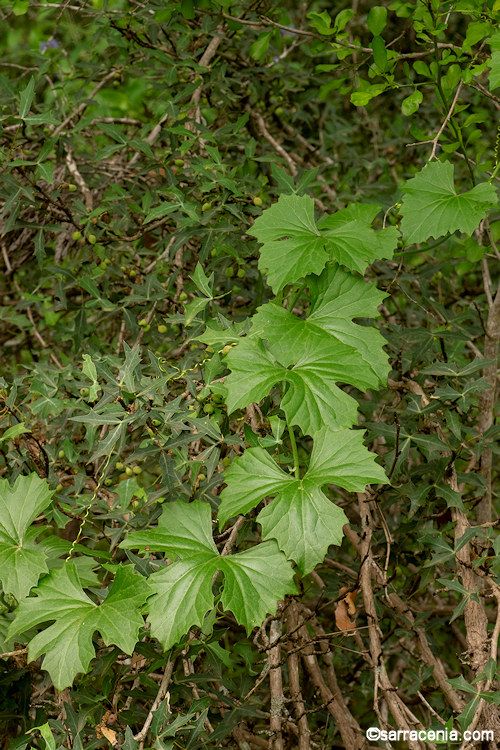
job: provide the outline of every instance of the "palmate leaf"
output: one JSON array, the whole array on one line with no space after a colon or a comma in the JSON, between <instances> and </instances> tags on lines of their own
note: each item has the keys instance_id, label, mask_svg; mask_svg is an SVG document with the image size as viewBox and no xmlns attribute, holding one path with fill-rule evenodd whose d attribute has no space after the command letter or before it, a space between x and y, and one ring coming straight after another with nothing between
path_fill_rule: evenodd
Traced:
<instances>
[{"instance_id":1,"label":"palmate leaf","mask_svg":"<svg viewBox=\"0 0 500 750\"><path fill-rule=\"evenodd\" d=\"M480 183L468 192L457 194L454 185L454 166L449 162L433 161L425 166L417 175L406 183L401 210L402 219L401 227L404 238L408 244L422 242L431 237L435 239L458 230L467 234L472 234L491 207L497 204L498 199L495 187L489 183Z\"/></svg>"},{"instance_id":2,"label":"palmate leaf","mask_svg":"<svg viewBox=\"0 0 500 750\"><path fill-rule=\"evenodd\" d=\"M489 61L490 72L489 76L490 92L500 86L500 33L497 33L487 40L492 52L491 60Z\"/></svg>"},{"instance_id":3,"label":"palmate leaf","mask_svg":"<svg viewBox=\"0 0 500 750\"><path fill-rule=\"evenodd\" d=\"M386 380L389 370L388 357L382 347L387 343L376 328L355 324L351 318L376 316L378 307L386 295L374 286L336 266L323 272L329 281L326 288L318 294L315 304L307 319L301 319L279 305L271 303L261 306L253 317L250 335L266 340L281 363L288 366L305 356L312 348L328 350L332 337L357 351L360 355L356 368L357 375L362 371L364 381L375 389Z\"/></svg>"},{"instance_id":4,"label":"palmate leaf","mask_svg":"<svg viewBox=\"0 0 500 750\"><path fill-rule=\"evenodd\" d=\"M360 357L354 350L330 336L325 344L310 340L310 347L290 369L273 356L272 345L267 350L260 339L248 337L230 351L226 359L231 371L225 382L228 393L226 401L229 412L260 400L268 394L272 386L280 382L287 382L288 388L281 402L289 424L299 426L305 434L311 434L325 425L329 425L335 428L350 427L357 421L357 402L337 386L337 382L348 382L363 390L373 384L373 377L360 367Z\"/></svg>"},{"instance_id":5,"label":"palmate leaf","mask_svg":"<svg viewBox=\"0 0 500 750\"><path fill-rule=\"evenodd\" d=\"M77 673L87 673L90 661L96 653L91 639L95 631L99 631L106 645L115 644L127 653L131 654L137 641L139 629L143 624L143 619L138 610L150 593L148 581L132 572L131 566L117 566L115 577L108 595L99 607L86 595L81 586L76 566L70 562L45 577L34 591L37 596L24 599L16 611L16 617L9 630L9 637L20 634L39 624L54 621L51 625L40 632L30 641L28 655L31 661L46 653L43 665L50 675L55 686L60 690L71 685Z\"/></svg>"},{"instance_id":6,"label":"palmate leaf","mask_svg":"<svg viewBox=\"0 0 500 750\"><path fill-rule=\"evenodd\" d=\"M212 538L211 508L208 504L197 501L187 504L181 501L166 504L157 528L130 534L120 547L161 551L176 560L152 575L148 580L154 593L148 603L152 634L168 649L194 626L201 626L205 615L214 605L212 582L217 571L223 571L224 587L221 596L222 607L233 612L237 620L248 632L261 623L267 614L276 612L277 602L288 593L296 593L291 566L274 541L266 542L243 552L223 557L219 555Z\"/></svg>"},{"instance_id":7,"label":"palmate leaf","mask_svg":"<svg viewBox=\"0 0 500 750\"><path fill-rule=\"evenodd\" d=\"M316 564L323 560L330 544L340 544L343 536L342 526L348 522L344 512L327 499L321 489L326 484L334 484L350 491L362 491L368 483L386 483L387 479L383 470L375 461L375 457L363 444L363 435L362 431L346 430L332 431L326 427L314 435L314 444L309 468L302 479L292 477L281 469L263 448L249 448L244 454L233 462L226 475L227 486L221 494L221 502L218 515L221 527L230 518L240 513L245 513L260 502L265 497L274 496L274 500L258 514L257 519L262 526L263 539L276 538L279 548L284 551L287 557L295 561L303 573L309 572Z\"/></svg>"},{"instance_id":8,"label":"palmate leaf","mask_svg":"<svg viewBox=\"0 0 500 750\"><path fill-rule=\"evenodd\" d=\"M314 201L309 195L282 195L277 202L256 219L252 228L248 233L256 237L262 245L258 268L267 274L268 282L275 293L289 283L293 283L307 274L320 274L329 260L334 260L353 271L363 273L368 264L380 256L388 257L396 243L396 233L391 232L386 235L386 243L380 242L370 225L373 218L373 208L354 205L339 211L316 224L314 217Z\"/></svg>"},{"instance_id":9,"label":"palmate leaf","mask_svg":"<svg viewBox=\"0 0 500 750\"><path fill-rule=\"evenodd\" d=\"M42 528L30 528L31 523L51 502L53 493L46 480L33 473L28 476L19 476L11 488L6 479L0 479L0 578L4 591L12 594L19 600L26 596L31 588L37 583L41 574L48 571L46 562L47 556L43 547L37 545L35 540Z\"/></svg>"}]
</instances>

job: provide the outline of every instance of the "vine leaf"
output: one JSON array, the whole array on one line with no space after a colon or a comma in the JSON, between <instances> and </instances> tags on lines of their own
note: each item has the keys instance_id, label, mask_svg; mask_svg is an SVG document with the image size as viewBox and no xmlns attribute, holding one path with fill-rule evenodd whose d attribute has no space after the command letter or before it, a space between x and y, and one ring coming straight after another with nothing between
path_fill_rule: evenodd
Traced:
<instances>
[{"instance_id":1,"label":"vine leaf","mask_svg":"<svg viewBox=\"0 0 500 750\"><path fill-rule=\"evenodd\" d=\"M314 201L309 195L281 195L277 202L256 219L252 228L248 233L256 237L262 245L258 268L267 274L269 283L275 293L289 283L293 283L304 276L304 268L310 274L320 274L329 260L334 260L353 271L363 273L367 265L382 254L390 253L389 245L377 241L377 234L370 226L373 215L373 207L368 207L371 219L367 221L368 212L358 208L356 204L324 218L317 225L314 218ZM387 234L386 239L392 236L395 241L396 234Z\"/></svg>"},{"instance_id":2,"label":"vine leaf","mask_svg":"<svg viewBox=\"0 0 500 750\"><path fill-rule=\"evenodd\" d=\"M490 92L500 86L500 33L497 33L487 40L492 52L491 58L489 62L490 72L489 76Z\"/></svg>"},{"instance_id":3,"label":"vine leaf","mask_svg":"<svg viewBox=\"0 0 500 750\"><path fill-rule=\"evenodd\" d=\"M354 350L330 336L323 344L311 341L309 351L305 351L291 369L273 355L272 347L266 349L260 339L247 338L229 352L226 359L231 371L225 382L228 394L226 401L229 412L260 400L266 396L273 385L283 381L289 385L281 404L290 425L298 425L304 433L311 434L327 424L335 428L352 426L357 420L357 402L337 386L336 382L348 382L363 390L373 384L373 377L360 367L360 357ZM289 361L286 355L285 362Z\"/></svg>"},{"instance_id":4,"label":"vine leaf","mask_svg":"<svg viewBox=\"0 0 500 750\"><path fill-rule=\"evenodd\" d=\"M23 599L37 582L41 574L48 572L46 550L35 541L42 528L30 528L31 523L51 503L53 492L45 479L41 479L37 474L33 473L27 476L19 476L11 487L6 479L0 479L0 578L4 591L12 594L19 600Z\"/></svg>"},{"instance_id":5,"label":"vine leaf","mask_svg":"<svg viewBox=\"0 0 500 750\"><path fill-rule=\"evenodd\" d=\"M296 593L291 566L274 541L266 542L243 552L225 556L220 555L212 539L211 509L207 503L197 501L187 504L181 501L166 504L157 528L130 534L120 547L162 551L176 560L152 575L148 580L154 593L148 604L152 633L167 649L178 642L191 627L201 625L206 614L214 605L212 582L217 571L222 571L225 580L220 600L224 608L232 611L239 623L245 626L247 632L264 620L267 613L276 612L277 602L289 593Z\"/></svg>"},{"instance_id":6,"label":"vine leaf","mask_svg":"<svg viewBox=\"0 0 500 750\"><path fill-rule=\"evenodd\" d=\"M60 690L70 686L78 673L86 673L95 654L92 638L95 631L99 631L106 645L114 644L130 655L133 651L143 619L138 611L150 592L147 580L133 573L131 566L118 566L112 586L102 605L95 604L82 589L77 568L71 561L44 577L34 592L37 596L24 599L16 611L16 616L9 630L9 637L22 633L39 624L54 621L51 625L40 632L30 641L28 655L30 661L36 660L40 655L45 654L44 667L49 673L55 686Z\"/></svg>"},{"instance_id":7,"label":"vine leaf","mask_svg":"<svg viewBox=\"0 0 500 750\"><path fill-rule=\"evenodd\" d=\"M222 491L219 518L221 527L229 518L254 508L264 497L275 496L274 500L259 513L257 519L262 526L263 539L276 538L279 548L284 551L288 558L295 561L303 573L309 572L316 564L322 560L331 544L340 544L343 536L342 528L348 521L343 511L329 500L322 491L324 484L334 484L350 491L363 491L368 483L387 483L387 478L382 468L375 461L375 457L363 444L363 432L351 430L332 430L324 428L314 435L314 445L308 470L302 479L292 477L281 469L263 448L251 448L233 462L226 475L227 487Z\"/></svg>"},{"instance_id":8,"label":"vine leaf","mask_svg":"<svg viewBox=\"0 0 500 750\"><path fill-rule=\"evenodd\" d=\"M466 193L457 194L454 185L454 166L449 162L433 161L425 166L417 175L406 183L401 210L402 219L401 226L402 232L407 243L420 243L432 237L436 239L444 235L458 230L467 234L472 234L486 214L487 210L498 203L498 199L495 187L489 183L480 183Z\"/></svg>"},{"instance_id":9,"label":"vine leaf","mask_svg":"<svg viewBox=\"0 0 500 750\"><path fill-rule=\"evenodd\" d=\"M303 320L274 302L259 307L252 319L251 336L257 336L267 341L272 351L283 365L289 365L306 355L312 348L316 350L328 350L332 337L360 353L356 367L357 377L362 373L363 380L367 386L377 388L386 381L389 370L388 356L382 348L387 342L376 328L355 324L352 318L378 316L377 308L386 295L374 286L336 266L323 272L327 280L325 288L318 292L316 301L308 318ZM347 375L342 378L351 383Z\"/></svg>"}]
</instances>

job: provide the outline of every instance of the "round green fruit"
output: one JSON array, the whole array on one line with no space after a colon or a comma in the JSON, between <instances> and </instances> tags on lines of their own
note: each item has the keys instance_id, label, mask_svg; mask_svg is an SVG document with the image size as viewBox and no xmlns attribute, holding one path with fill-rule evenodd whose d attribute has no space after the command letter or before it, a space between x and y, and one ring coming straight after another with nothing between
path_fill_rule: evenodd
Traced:
<instances>
[{"instance_id":1,"label":"round green fruit","mask_svg":"<svg viewBox=\"0 0 500 750\"><path fill-rule=\"evenodd\" d=\"M188 297L187 293L183 292L182 291L179 295L179 301L182 302L186 301L188 298Z\"/></svg>"},{"instance_id":2,"label":"round green fruit","mask_svg":"<svg viewBox=\"0 0 500 750\"><path fill-rule=\"evenodd\" d=\"M81 232L79 231L75 231L72 236L72 239L75 241L79 240L82 236Z\"/></svg>"},{"instance_id":3,"label":"round green fruit","mask_svg":"<svg viewBox=\"0 0 500 750\"><path fill-rule=\"evenodd\" d=\"M104 485L107 486L111 486L113 483L113 481L109 478L108 478L104 480Z\"/></svg>"},{"instance_id":4,"label":"round green fruit","mask_svg":"<svg viewBox=\"0 0 500 750\"><path fill-rule=\"evenodd\" d=\"M127 475L128 476L133 476L134 472L132 468L129 466L127 466L125 470L125 472Z\"/></svg>"},{"instance_id":5,"label":"round green fruit","mask_svg":"<svg viewBox=\"0 0 500 750\"><path fill-rule=\"evenodd\" d=\"M89 394L89 389L87 388L81 388L80 391L80 395L84 397L88 396Z\"/></svg>"},{"instance_id":6,"label":"round green fruit","mask_svg":"<svg viewBox=\"0 0 500 750\"><path fill-rule=\"evenodd\" d=\"M183 167L185 163L183 159L175 159L174 162L175 166L179 167Z\"/></svg>"},{"instance_id":7,"label":"round green fruit","mask_svg":"<svg viewBox=\"0 0 500 750\"><path fill-rule=\"evenodd\" d=\"M201 472L198 476L198 481L201 482L205 480L206 479L206 475L202 473Z\"/></svg>"},{"instance_id":8,"label":"round green fruit","mask_svg":"<svg viewBox=\"0 0 500 750\"><path fill-rule=\"evenodd\" d=\"M263 203L262 199L258 196L255 196L253 199L254 206L261 207Z\"/></svg>"},{"instance_id":9,"label":"round green fruit","mask_svg":"<svg viewBox=\"0 0 500 750\"><path fill-rule=\"evenodd\" d=\"M246 273L245 269L243 268L239 268L237 272L237 277L241 279L245 277Z\"/></svg>"},{"instance_id":10,"label":"round green fruit","mask_svg":"<svg viewBox=\"0 0 500 750\"><path fill-rule=\"evenodd\" d=\"M59 483L56 487L57 488L55 488L57 492L59 492L63 490L64 489L63 485Z\"/></svg>"},{"instance_id":11,"label":"round green fruit","mask_svg":"<svg viewBox=\"0 0 500 750\"><path fill-rule=\"evenodd\" d=\"M91 234L87 237L88 241L91 245L95 245L97 241L97 239L95 235Z\"/></svg>"},{"instance_id":12,"label":"round green fruit","mask_svg":"<svg viewBox=\"0 0 500 750\"><path fill-rule=\"evenodd\" d=\"M228 467L231 465L231 458L229 457L225 457L222 461L223 466L227 468Z\"/></svg>"},{"instance_id":13,"label":"round green fruit","mask_svg":"<svg viewBox=\"0 0 500 750\"><path fill-rule=\"evenodd\" d=\"M152 422L153 426L157 427L161 425L161 421L157 419L153 419Z\"/></svg>"},{"instance_id":14,"label":"round green fruit","mask_svg":"<svg viewBox=\"0 0 500 750\"><path fill-rule=\"evenodd\" d=\"M205 212L211 209L212 205L212 203L210 202L205 202L202 206L202 212Z\"/></svg>"},{"instance_id":15,"label":"round green fruit","mask_svg":"<svg viewBox=\"0 0 500 750\"><path fill-rule=\"evenodd\" d=\"M119 461L115 464L115 469L119 471L122 471L124 467L123 463Z\"/></svg>"},{"instance_id":16,"label":"round green fruit","mask_svg":"<svg viewBox=\"0 0 500 750\"><path fill-rule=\"evenodd\" d=\"M208 414L210 414L214 412L214 406L211 404L209 403L204 406L204 412Z\"/></svg>"},{"instance_id":17,"label":"round green fruit","mask_svg":"<svg viewBox=\"0 0 500 750\"><path fill-rule=\"evenodd\" d=\"M231 278L233 277L235 272L233 267L231 266L225 270L225 275L227 278Z\"/></svg>"},{"instance_id":18,"label":"round green fruit","mask_svg":"<svg viewBox=\"0 0 500 750\"><path fill-rule=\"evenodd\" d=\"M136 466L133 467L133 473L138 475L142 473L142 469L141 467L136 465Z\"/></svg>"},{"instance_id":19,"label":"round green fruit","mask_svg":"<svg viewBox=\"0 0 500 750\"><path fill-rule=\"evenodd\" d=\"M60 450L58 454L59 458L64 458L65 455L64 450Z\"/></svg>"},{"instance_id":20,"label":"round green fruit","mask_svg":"<svg viewBox=\"0 0 500 750\"><path fill-rule=\"evenodd\" d=\"M77 189L76 185L72 184L68 184L68 190L71 192L75 192Z\"/></svg>"},{"instance_id":21,"label":"round green fruit","mask_svg":"<svg viewBox=\"0 0 500 750\"><path fill-rule=\"evenodd\" d=\"M163 325L158 325L157 327L158 333L163 334L165 334L167 331L167 326Z\"/></svg>"}]
</instances>

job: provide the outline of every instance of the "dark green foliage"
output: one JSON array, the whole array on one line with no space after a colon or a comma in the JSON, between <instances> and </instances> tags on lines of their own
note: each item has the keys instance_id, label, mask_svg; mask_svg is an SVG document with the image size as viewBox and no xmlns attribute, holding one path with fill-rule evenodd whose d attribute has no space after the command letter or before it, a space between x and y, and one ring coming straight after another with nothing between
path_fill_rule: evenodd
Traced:
<instances>
[{"instance_id":1,"label":"dark green foliage","mask_svg":"<svg viewBox=\"0 0 500 750\"><path fill-rule=\"evenodd\" d=\"M0 738L3 747L164 748L362 748L367 727L406 728L396 705L408 705L422 726L476 727L497 732L499 690L494 631L500 605L496 393L500 317L498 297L499 67L498 2L397 2L346 7L197 0L36 5L20 0L0 6L0 362Z\"/></svg>"}]
</instances>

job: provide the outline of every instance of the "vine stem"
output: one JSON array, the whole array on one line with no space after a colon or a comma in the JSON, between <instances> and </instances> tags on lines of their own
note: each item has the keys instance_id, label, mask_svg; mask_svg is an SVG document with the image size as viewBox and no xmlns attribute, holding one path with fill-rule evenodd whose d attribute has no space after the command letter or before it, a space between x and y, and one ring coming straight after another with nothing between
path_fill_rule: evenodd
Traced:
<instances>
[{"instance_id":1,"label":"vine stem","mask_svg":"<svg viewBox=\"0 0 500 750\"><path fill-rule=\"evenodd\" d=\"M73 554L82 534L84 526L90 512L91 508L103 481L107 467L111 459L111 457L117 441L115 441L101 471L95 488L88 504L82 517L79 529L77 535L72 544L65 562L68 563L71 559Z\"/></svg>"},{"instance_id":2,"label":"vine stem","mask_svg":"<svg viewBox=\"0 0 500 750\"><path fill-rule=\"evenodd\" d=\"M300 468L299 463L298 453L297 446L295 438L293 426L287 424L288 431L291 445L294 462L294 474L297 479L300 479L299 468Z\"/></svg>"}]
</instances>

